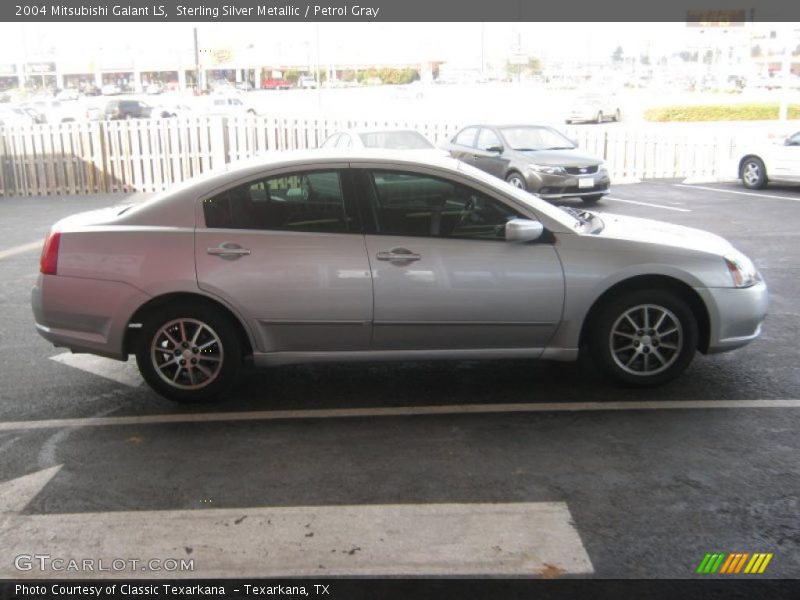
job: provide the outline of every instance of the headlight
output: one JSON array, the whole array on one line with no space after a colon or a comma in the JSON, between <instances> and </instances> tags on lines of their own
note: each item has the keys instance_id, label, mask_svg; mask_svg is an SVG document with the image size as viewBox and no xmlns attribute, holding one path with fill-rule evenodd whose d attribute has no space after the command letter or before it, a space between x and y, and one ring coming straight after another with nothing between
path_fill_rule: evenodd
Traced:
<instances>
[{"instance_id":1,"label":"headlight","mask_svg":"<svg viewBox=\"0 0 800 600\"><path fill-rule=\"evenodd\" d=\"M564 167L558 166L543 165L533 164L528 164L529 168L533 171L548 174L552 174L559 175L566 174Z\"/></svg>"},{"instance_id":2,"label":"headlight","mask_svg":"<svg viewBox=\"0 0 800 600\"><path fill-rule=\"evenodd\" d=\"M752 261L746 256L738 251L724 256L724 259L733 281L734 286L738 288L744 288L752 286L761 281L761 276Z\"/></svg>"}]
</instances>

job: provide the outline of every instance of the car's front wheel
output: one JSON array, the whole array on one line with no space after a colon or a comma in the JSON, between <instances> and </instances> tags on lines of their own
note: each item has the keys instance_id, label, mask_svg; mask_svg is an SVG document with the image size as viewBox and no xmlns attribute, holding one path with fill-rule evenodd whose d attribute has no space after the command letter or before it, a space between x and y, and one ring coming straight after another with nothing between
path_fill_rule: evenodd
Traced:
<instances>
[{"instance_id":1,"label":"car's front wheel","mask_svg":"<svg viewBox=\"0 0 800 600\"><path fill-rule=\"evenodd\" d=\"M512 172L506 177L506 181L515 187L523 190L527 190L527 183L522 175L516 172Z\"/></svg>"},{"instance_id":2,"label":"car's front wheel","mask_svg":"<svg viewBox=\"0 0 800 600\"><path fill-rule=\"evenodd\" d=\"M155 311L144 320L136 353L137 365L146 382L160 395L179 402L188 402L214 399L229 387L236 378L242 357L240 340L235 328L224 315L208 306L172 305Z\"/></svg>"},{"instance_id":3,"label":"car's front wheel","mask_svg":"<svg viewBox=\"0 0 800 600\"><path fill-rule=\"evenodd\" d=\"M680 296L668 290L649 289L618 295L605 304L597 314L590 341L591 348L595 359L607 375L624 384L643 387L662 384L678 376L690 363L695 353L698 337L698 325L692 310Z\"/></svg>"},{"instance_id":4,"label":"car's front wheel","mask_svg":"<svg viewBox=\"0 0 800 600\"><path fill-rule=\"evenodd\" d=\"M762 189L767 183L766 169L762 160L756 157L749 157L742 166L741 176L744 187L751 189Z\"/></svg>"}]
</instances>

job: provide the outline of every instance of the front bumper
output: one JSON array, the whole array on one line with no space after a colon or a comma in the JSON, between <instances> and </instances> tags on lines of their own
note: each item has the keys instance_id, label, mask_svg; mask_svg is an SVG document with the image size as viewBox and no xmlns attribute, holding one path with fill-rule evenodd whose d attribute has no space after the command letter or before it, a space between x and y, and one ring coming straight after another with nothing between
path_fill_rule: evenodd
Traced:
<instances>
[{"instance_id":1,"label":"front bumper","mask_svg":"<svg viewBox=\"0 0 800 600\"><path fill-rule=\"evenodd\" d=\"M748 288L695 288L704 300L709 312L710 329L707 353L719 353L742 347L755 339L760 335L763 321L766 315L769 302L767 284L763 281Z\"/></svg>"},{"instance_id":2,"label":"front bumper","mask_svg":"<svg viewBox=\"0 0 800 600\"><path fill-rule=\"evenodd\" d=\"M547 200L575 197L605 195L609 193L610 179L607 170L602 169L593 174L579 175L566 174L566 175L547 174L536 171L528 171L525 176L529 192ZM592 185L588 187L581 187L579 180L587 180L592 178Z\"/></svg>"}]
</instances>

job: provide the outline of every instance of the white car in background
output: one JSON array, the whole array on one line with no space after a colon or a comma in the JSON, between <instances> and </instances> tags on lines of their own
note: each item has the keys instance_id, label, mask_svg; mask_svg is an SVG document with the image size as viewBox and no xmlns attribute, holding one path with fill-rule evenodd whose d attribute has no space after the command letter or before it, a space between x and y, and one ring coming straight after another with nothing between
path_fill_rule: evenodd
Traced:
<instances>
[{"instance_id":1,"label":"white car in background","mask_svg":"<svg viewBox=\"0 0 800 600\"><path fill-rule=\"evenodd\" d=\"M46 122L50 124L73 122L80 119L83 112L79 106L72 102L63 103L61 100L51 97L38 97L28 104L34 109L45 116Z\"/></svg>"},{"instance_id":2,"label":"white car in background","mask_svg":"<svg viewBox=\"0 0 800 600\"><path fill-rule=\"evenodd\" d=\"M17 106L2 105L0 108L0 126L29 125L36 124L36 120L29 112Z\"/></svg>"},{"instance_id":3,"label":"white car in background","mask_svg":"<svg viewBox=\"0 0 800 600\"><path fill-rule=\"evenodd\" d=\"M747 189L761 189L769 183L776 182L800 183L800 132L796 132L780 143L765 144L743 154L738 162L738 176Z\"/></svg>"},{"instance_id":4,"label":"white car in background","mask_svg":"<svg viewBox=\"0 0 800 600\"><path fill-rule=\"evenodd\" d=\"M330 149L334 148L341 149L369 149L367 148L398 150L406 150L429 153L436 156L449 156L447 152L436 147L433 143L420 133L414 130L368 130L350 129L333 133L321 144L319 148Z\"/></svg>"},{"instance_id":5,"label":"white car in background","mask_svg":"<svg viewBox=\"0 0 800 600\"><path fill-rule=\"evenodd\" d=\"M225 95L213 95L204 99L204 104L201 108L201 111L207 114L211 114L229 116L256 116L258 113L254 106L244 103L239 96Z\"/></svg>"},{"instance_id":6,"label":"white car in background","mask_svg":"<svg viewBox=\"0 0 800 600\"><path fill-rule=\"evenodd\" d=\"M300 75L297 81L297 87L304 89L315 89L318 87L318 83L314 77L310 75Z\"/></svg>"},{"instance_id":7,"label":"white car in background","mask_svg":"<svg viewBox=\"0 0 800 600\"><path fill-rule=\"evenodd\" d=\"M56 99L60 101L77 101L80 96L78 90L71 88L67 88L57 92Z\"/></svg>"},{"instance_id":8,"label":"white car in background","mask_svg":"<svg viewBox=\"0 0 800 600\"><path fill-rule=\"evenodd\" d=\"M196 113L192 106L184 102L167 102L154 105L151 114L151 118L156 119L182 117L190 116Z\"/></svg>"},{"instance_id":9,"label":"white car in background","mask_svg":"<svg viewBox=\"0 0 800 600\"><path fill-rule=\"evenodd\" d=\"M605 95L597 93L585 94L576 98L572 104L565 120L567 124L582 122L591 122L600 123L610 120L616 122L620 121L622 117L618 100L615 95Z\"/></svg>"}]
</instances>

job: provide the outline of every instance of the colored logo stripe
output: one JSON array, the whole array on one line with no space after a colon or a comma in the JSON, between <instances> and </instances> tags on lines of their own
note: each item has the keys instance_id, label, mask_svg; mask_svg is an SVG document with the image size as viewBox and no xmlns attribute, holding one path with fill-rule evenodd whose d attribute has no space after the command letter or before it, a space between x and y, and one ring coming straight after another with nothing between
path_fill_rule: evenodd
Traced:
<instances>
[{"instance_id":1,"label":"colored logo stripe","mask_svg":"<svg viewBox=\"0 0 800 600\"><path fill-rule=\"evenodd\" d=\"M764 572L773 555L772 553L754 553L750 561L744 571L744 573L760 574Z\"/></svg>"},{"instance_id":2,"label":"colored logo stripe","mask_svg":"<svg viewBox=\"0 0 800 600\"><path fill-rule=\"evenodd\" d=\"M696 571L699 574L736 574L740 573L751 574L762 574L773 557L773 553L740 553L706 553Z\"/></svg>"},{"instance_id":3,"label":"colored logo stripe","mask_svg":"<svg viewBox=\"0 0 800 600\"><path fill-rule=\"evenodd\" d=\"M716 572L726 555L725 553L707 553L696 572L705 574L716 573Z\"/></svg>"}]
</instances>

